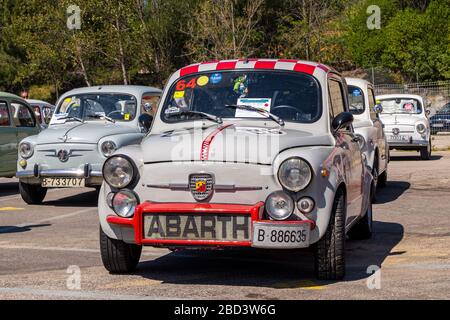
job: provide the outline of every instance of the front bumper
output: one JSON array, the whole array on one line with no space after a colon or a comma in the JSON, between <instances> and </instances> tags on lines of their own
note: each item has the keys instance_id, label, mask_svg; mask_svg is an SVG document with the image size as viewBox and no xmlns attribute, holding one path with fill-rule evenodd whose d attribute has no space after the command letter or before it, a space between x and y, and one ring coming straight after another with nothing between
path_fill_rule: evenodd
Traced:
<instances>
[{"instance_id":1,"label":"front bumper","mask_svg":"<svg viewBox=\"0 0 450 320\"><path fill-rule=\"evenodd\" d=\"M308 226L310 231L316 228L315 221L308 220L298 221L284 221L280 222L274 221L269 221L261 219L262 215L263 201L253 206L232 204L172 203L157 203L147 202L136 207L134 218L122 218L114 215L108 216L106 220L109 224L121 227L132 228L134 233L134 242L138 245L145 245L159 247L243 247L256 247L263 248L253 243L255 225L280 226ZM251 231L250 240L246 241L195 240L148 239L144 238L144 215L153 213L188 214L217 214L224 215L228 214L233 215L247 215L251 217ZM302 245L297 247L308 247L310 243L308 238ZM284 248L279 245L272 247L277 249ZM293 247L286 245L286 249L290 249ZM271 249L269 246L263 246L267 249Z\"/></svg>"},{"instance_id":2,"label":"front bumper","mask_svg":"<svg viewBox=\"0 0 450 320\"><path fill-rule=\"evenodd\" d=\"M37 163L33 168L33 170L29 170L19 171L16 173L16 177L30 184L39 184L42 182L42 178L82 178L86 179L86 186L101 186L103 180L103 176L101 171L96 171L92 170L90 165L86 164L83 169L75 168L77 169L58 169L54 170L48 169L42 169Z\"/></svg>"}]
</instances>

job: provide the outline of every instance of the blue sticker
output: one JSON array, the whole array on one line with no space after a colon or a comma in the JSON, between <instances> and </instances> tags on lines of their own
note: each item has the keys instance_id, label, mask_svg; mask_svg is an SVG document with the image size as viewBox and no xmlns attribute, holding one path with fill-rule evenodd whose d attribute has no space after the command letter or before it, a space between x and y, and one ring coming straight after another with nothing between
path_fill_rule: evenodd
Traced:
<instances>
[{"instance_id":1,"label":"blue sticker","mask_svg":"<svg viewBox=\"0 0 450 320\"><path fill-rule=\"evenodd\" d=\"M218 73L211 75L210 80L211 83L214 84L219 84L222 80L222 74Z\"/></svg>"},{"instance_id":2,"label":"blue sticker","mask_svg":"<svg viewBox=\"0 0 450 320\"><path fill-rule=\"evenodd\" d=\"M356 88L353 92L353 96L356 97L362 96L361 95L361 91L357 89Z\"/></svg>"}]
</instances>

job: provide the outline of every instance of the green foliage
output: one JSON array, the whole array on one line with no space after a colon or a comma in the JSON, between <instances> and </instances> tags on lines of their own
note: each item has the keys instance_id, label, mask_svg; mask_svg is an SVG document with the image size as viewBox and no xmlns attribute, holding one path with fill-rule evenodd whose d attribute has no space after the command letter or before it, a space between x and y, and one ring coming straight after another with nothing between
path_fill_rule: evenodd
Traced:
<instances>
[{"instance_id":1,"label":"green foliage","mask_svg":"<svg viewBox=\"0 0 450 320\"><path fill-rule=\"evenodd\" d=\"M162 86L173 71L189 63L205 60L251 57L289 58L313 60L329 64L340 70L351 70L357 68L385 68L404 81L450 80L450 4L448 0L257 0L30 0L0 0L0 89L16 92L31 88L38 96L53 100L63 91L76 87L105 84L138 84ZM68 30L66 8L74 4L80 6L82 13L82 30ZM381 30L368 30L367 23L369 5L378 5L381 10Z\"/></svg>"}]
</instances>

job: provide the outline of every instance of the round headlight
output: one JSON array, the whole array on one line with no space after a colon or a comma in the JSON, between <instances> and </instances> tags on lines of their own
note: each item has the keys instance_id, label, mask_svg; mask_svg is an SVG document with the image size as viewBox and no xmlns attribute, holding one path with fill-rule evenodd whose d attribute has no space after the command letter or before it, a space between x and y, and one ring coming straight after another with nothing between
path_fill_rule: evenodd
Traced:
<instances>
[{"instance_id":1,"label":"round headlight","mask_svg":"<svg viewBox=\"0 0 450 320\"><path fill-rule=\"evenodd\" d=\"M269 195L266 201L265 206L266 211L272 219L276 220L281 221L288 219L292 214L294 210L294 202L292 198L286 193L282 191L278 191Z\"/></svg>"},{"instance_id":2,"label":"round headlight","mask_svg":"<svg viewBox=\"0 0 450 320\"><path fill-rule=\"evenodd\" d=\"M107 157L111 156L117 148L116 144L112 141L106 141L102 143L101 147L101 151L104 156Z\"/></svg>"},{"instance_id":3,"label":"round headlight","mask_svg":"<svg viewBox=\"0 0 450 320\"><path fill-rule=\"evenodd\" d=\"M21 157L25 159L28 159L33 156L34 150L33 146L29 143L28 142L24 142L20 144L19 149L19 153Z\"/></svg>"},{"instance_id":4,"label":"round headlight","mask_svg":"<svg viewBox=\"0 0 450 320\"><path fill-rule=\"evenodd\" d=\"M424 124L420 123L421 124L418 124L416 128L417 128L418 133L422 134L426 132L426 126Z\"/></svg>"},{"instance_id":5,"label":"round headlight","mask_svg":"<svg viewBox=\"0 0 450 320\"><path fill-rule=\"evenodd\" d=\"M312 171L309 164L305 161L299 158L292 158L283 162L279 169L278 176L280 182L282 186L290 191L298 192L304 189L308 186L311 181L312 177Z\"/></svg>"},{"instance_id":6,"label":"round headlight","mask_svg":"<svg viewBox=\"0 0 450 320\"><path fill-rule=\"evenodd\" d=\"M133 181L134 173L134 168L132 164L129 160L124 157L119 156L115 156L108 159L105 163L103 169L103 175L105 180L110 186L114 188L121 189L126 187Z\"/></svg>"},{"instance_id":7,"label":"round headlight","mask_svg":"<svg viewBox=\"0 0 450 320\"><path fill-rule=\"evenodd\" d=\"M112 206L115 213L121 217L125 218L129 218L133 216L136 208L139 203L138 199L134 192L127 190L123 190L114 195L112 202Z\"/></svg>"},{"instance_id":8,"label":"round headlight","mask_svg":"<svg viewBox=\"0 0 450 320\"><path fill-rule=\"evenodd\" d=\"M312 212L315 206L315 203L313 199L308 197L305 197L301 199L297 202L298 208L303 214L308 214Z\"/></svg>"}]
</instances>

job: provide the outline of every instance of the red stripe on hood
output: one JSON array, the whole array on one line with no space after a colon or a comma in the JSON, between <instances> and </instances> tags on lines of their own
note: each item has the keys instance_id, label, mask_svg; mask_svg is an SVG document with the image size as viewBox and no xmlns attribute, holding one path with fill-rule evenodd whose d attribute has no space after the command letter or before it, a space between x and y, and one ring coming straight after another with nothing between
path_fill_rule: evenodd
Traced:
<instances>
[{"instance_id":1,"label":"red stripe on hood","mask_svg":"<svg viewBox=\"0 0 450 320\"><path fill-rule=\"evenodd\" d=\"M229 125L222 126L218 128L207 137L202 143L200 158L201 161L208 161L209 157L210 146L215 137L221 132L226 129L234 125L232 124L227 124Z\"/></svg>"}]
</instances>

